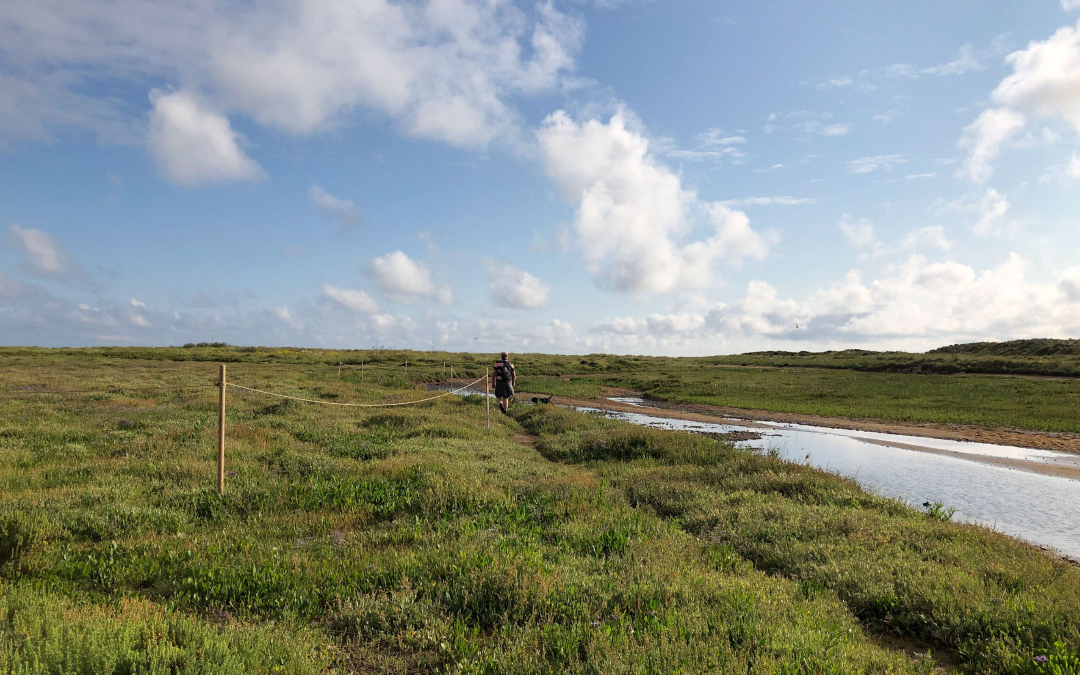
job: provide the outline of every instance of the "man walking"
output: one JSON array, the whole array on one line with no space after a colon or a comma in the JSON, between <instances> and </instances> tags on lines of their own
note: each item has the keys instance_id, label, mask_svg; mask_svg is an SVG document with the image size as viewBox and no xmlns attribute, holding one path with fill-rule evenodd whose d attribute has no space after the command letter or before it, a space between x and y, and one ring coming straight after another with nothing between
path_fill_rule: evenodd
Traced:
<instances>
[{"instance_id":1,"label":"man walking","mask_svg":"<svg viewBox=\"0 0 1080 675\"><path fill-rule=\"evenodd\" d=\"M493 373L495 380L495 394L501 410L504 414L508 414L508 410L510 398L514 396L514 388L516 384L516 374L514 366L509 360L507 352L502 352L500 361L496 362Z\"/></svg>"}]
</instances>

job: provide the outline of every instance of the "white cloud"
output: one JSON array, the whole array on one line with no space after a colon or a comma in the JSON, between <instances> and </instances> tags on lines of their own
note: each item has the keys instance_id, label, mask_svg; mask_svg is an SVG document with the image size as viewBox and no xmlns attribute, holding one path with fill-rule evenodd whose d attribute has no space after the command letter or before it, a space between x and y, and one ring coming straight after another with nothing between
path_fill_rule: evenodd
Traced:
<instances>
[{"instance_id":1,"label":"white cloud","mask_svg":"<svg viewBox=\"0 0 1080 675\"><path fill-rule=\"evenodd\" d=\"M991 188L988 189L980 202L979 219L972 229L978 236L989 236L999 232L999 226L1009 210L1010 205L1005 196Z\"/></svg>"},{"instance_id":2,"label":"white cloud","mask_svg":"<svg viewBox=\"0 0 1080 675\"><path fill-rule=\"evenodd\" d=\"M727 339L750 338L759 345L761 338L821 344L911 344L913 339L938 344L959 341L1073 335L1080 327L1080 267L1066 270L1049 283L1034 283L1025 276L1026 261L1012 253L999 265L981 272L953 260L931 263L917 254L879 278L865 283L862 273L852 270L839 282L809 293L803 300L785 299L765 281L750 281L743 298L700 313L642 318L624 317L598 321L590 332L610 336L621 344L650 344L649 337L678 335L680 342L670 344L697 345L698 352Z\"/></svg>"},{"instance_id":3,"label":"white cloud","mask_svg":"<svg viewBox=\"0 0 1080 675\"><path fill-rule=\"evenodd\" d=\"M18 107L0 104L0 129L17 120L30 136L40 137L50 129L36 127L19 110L39 110L43 125L98 124L118 118L137 126L124 102L104 95L92 99L85 95L97 82L180 83L223 113L247 115L261 125L299 134L313 133L341 123L358 108L366 108L395 121L406 134L464 146L480 146L512 135L519 119L510 99L555 89L571 70L583 37L582 25L546 0L524 10L512 2L485 0L420 0L416 2L315 0L277 3L160 3L153 0L88 0L74 4L51 0L8 0L0 26L0 64L22 84Z\"/></svg>"},{"instance_id":4,"label":"white cloud","mask_svg":"<svg viewBox=\"0 0 1080 675\"><path fill-rule=\"evenodd\" d=\"M654 336L671 336L675 335L688 336L701 332L706 326L705 316L699 314L683 313L681 314L654 314L642 319L637 319L630 317L621 318L617 317L603 320L591 327L590 331L594 333L608 333L639 336L645 333Z\"/></svg>"},{"instance_id":5,"label":"white cloud","mask_svg":"<svg viewBox=\"0 0 1080 675\"><path fill-rule=\"evenodd\" d=\"M979 71L984 69L984 66L980 63L972 44L965 44L960 49L956 59L950 62L936 66L925 68L921 71L922 74L938 76L957 75L961 75L973 71Z\"/></svg>"},{"instance_id":6,"label":"white cloud","mask_svg":"<svg viewBox=\"0 0 1080 675\"><path fill-rule=\"evenodd\" d=\"M452 293L450 288L446 286L437 287L432 278L430 271L424 263L413 260L399 250L374 259L370 274L384 296L396 302L411 303L423 299L436 299L445 306L452 302Z\"/></svg>"},{"instance_id":7,"label":"white cloud","mask_svg":"<svg viewBox=\"0 0 1080 675\"><path fill-rule=\"evenodd\" d=\"M747 140L745 137L736 135L727 135L722 130L713 128L703 133L699 137L699 142L704 146L725 146L746 144Z\"/></svg>"},{"instance_id":8,"label":"white cloud","mask_svg":"<svg viewBox=\"0 0 1080 675\"><path fill-rule=\"evenodd\" d=\"M682 159L692 161L718 160L728 157L738 160L745 157L747 155L737 148L731 147L726 147L720 150L689 150L676 147L664 150L663 155L677 159ZM737 161L734 163L741 163Z\"/></svg>"},{"instance_id":9,"label":"white cloud","mask_svg":"<svg viewBox=\"0 0 1080 675\"><path fill-rule=\"evenodd\" d=\"M693 191L684 188L679 177L655 159L649 150L649 142L642 134L628 128L625 114L615 114L607 124L595 119L578 124L566 112L559 111L547 117L537 136L547 172L569 202L577 207L574 225L579 248L600 287L630 294L663 293L689 287L701 287L712 283L714 265L724 257L735 264L747 257L760 259L767 256L770 238L751 230L747 216L722 204L702 202ZM679 243L701 225L713 230L708 239Z\"/></svg>"},{"instance_id":10,"label":"white cloud","mask_svg":"<svg viewBox=\"0 0 1080 675\"><path fill-rule=\"evenodd\" d=\"M966 130L959 144L971 153L958 173L977 182L985 182L992 173L991 163L998 157L1003 143L1020 131L1030 115L1060 119L1080 130L1080 22L1075 26L1063 27L1047 40L1030 42L1026 49L1015 52L1006 57L1006 62L1013 67L1013 73L1003 79L990 96L996 107L984 111Z\"/></svg>"},{"instance_id":11,"label":"white cloud","mask_svg":"<svg viewBox=\"0 0 1080 675\"><path fill-rule=\"evenodd\" d=\"M344 289L325 283L322 287L323 296L352 311L364 314L375 314L380 310L375 300L362 290Z\"/></svg>"},{"instance_id":12,"label":"white cloud","mask_svg":"<svg viewBox=\"0 0 1080 675\"><path fill-rule=\"evenodd\" d=\"M765 133L771 133L784 128L790 129L800 133L832 137L844 136L852 131L853 127L848 123L829 123L835 116L830 112L817 112L806 110L794 110L796 111L770 113L767 119L769 123L764 129ZM780 124L784 121L788 124Z\"/></svg>"},{"instance_id":13,"label":"white cloud","mask_svg":"<svg viewBox=\"0 0 1080 675\"><path fill-rule=\"evenodd\" d=\"M534 309L544 307L549 304L549 287L542 282L536 277L524 271L503 263L488 260L486 264L491 284L491 298L494 303L499 306L517 309Z\"/></svg>"},{"instance_id":14,"label":"white cloud","mask_svg":"<svg viewBox=\"0 0 1080 675\"><path fill-rule=\"evenodd\" d=\"M864 174L879 171L886 171L891 170L894 165L907 163L907 159L902 155L897 154L887 155L872 156L855 159L848 162L849 171L854 174Z\"/></svg>"},{"instance_id":15,"label":"white cloud","mask_svg":"<svg viewBox=\"0 0 1080 675\"><path fill-rule=\"evenodd\" d=\"M864 248L873 244L876 240L873 225L869 220L865 219L856 220L849 215L845 214L840 221L840 228L844 235L852 244L858 248Z\"/></svg>"},{"instance_id":16,"label":"white cloud","mask_svg":"<svg viewBox=\"0 0 1080 675\"><path fill-rule=\"evenodd\" d=\"M833 137L847 135L852 129L852 125L847 123L840 123L827 126L820 131L821 135Z\"/></svg>"},{"instance_id":17,"label":"white cloud","mask_svg":"<svg viewBox=\"0 0 1080 675\"><path fill-rule=\"evenodd\" d=\"M990 55L991 51L976 51L973 45L969 43L961 46L955 59L943 64L917 69L908 63L900 63L885 67L881 71L885 76L904 79L917 78L924 75L931 76L940 76L961 75L975 71L980 71L985 69L979 59Z\"/></svg>"},{"instance_id":18,"label":"white cloud","mask_svg":"<svg viewBox=\"0 0 1080 675\"><path fill-rule=\"evenodd\" d=\"M7 229L7 243L10 248L22 254L21 269L26 273L37 277L77 283L81 285L94 286L89 274L73 256L69 254L55 238L46 232L33 228L25 228L13 223Z\"/></svg>"},{"instance_id":19,"label":"white cloud","mask_svg":"<svg viewBox=\"0 0 1080 675\"><path fill-rule=\"evenodd\" d=\"M1025 125L1025 116L1006 108L993 108L985 111L971 124L965 128L964 133L958 144L961 148L969 150L969 155L956 172L957 177L966 177L977 183L985 183L993 173L992 164L1000 154L1001 146Z\"/></svg>"},{"instance_id":20,"label":"white cloud","mask_svg":"<svg viewBox=\"0 0 1080 675\"><path fill-rule=\"evenodd\" d=\"M278 306L274 308L274 314L282 321L295 330L303 330L304 324L292 317L290 312L286 306Z\"/></svg>"},{"instance_id":21,"label":"white cloud","mask_svg":"<svg viewBox=\"0 0 1080 675\"><path fill-rule=\"evenodd\" d=\"M989 188L980 196L966 196L950 204L948 208L953 211L971 216L971 229L977 236L984 237L1001 236L1011 224L1006 221L1006 217L1010 208L1010 203L1005 196L993 188Z\"/></svg>"},{"instance_id":22,"label":"white cloud","mask_svg":"<svg viewBox=\"0 0 1080 675\"><path fill-rule=\"evenodd\" d=\"M844 75L832 77L822 82L817 85L819 89L841 88L853 85L854 81L850 76Z\"/></svg>"},{"instance_id":23,"label":"white cloud","mask_svg":"<svg viewBox=\"0 0 1080 675\"><path fill-rule=\"evenodd\" d=\"M942 226L926 226L919 229L908 232L901 240L899 244L899 249L910 249L926 247L947 250L951 248L954 242L948 238L946 231Z\"/></svg>"},{"instance_id":24,"label":"white cloud","mask_svg":"<svg viewBox=\"0 0 1080 675\"><path fill-rule=\"evenodd\" d=\"M166 178L175 183L191 186L225 180L246 180L257 179L263 175L263 170L240 149L239 142L243 139L232 128L228 118L205 107L191 93L179 91L167 94L154 89L149 96L152 104L148 140L149 146Z\"/></svg>"},{"instance_id":25,"label":"white cloud","mask_svg":"<svg viewBox=\"0 0 1080 675\"><path fill-rule=\"evenodd\" d=\"M1032 114L1064 119L1080 130L1080 22L1075 26L1062 28L1045 41L1029 43L1027 49L1011 53L1005 60L1015 69L1013 73L1004 79L992 93L992 98L1001 105Z\"/></svg>"},{"instance_id":26,"label":"white cloud","mask_svg":"<svg viewBox=\"0 0 1080 675\"><path fill-rule=\"evenodd\" d=\"M800 198L784 195L767 197L756 197L728 200L724 200L722 204L733 207L741 206L764 205L782 205L789 206L811 204L816 203L816 200L809 198Z\"/></svg>"},{"instance_id":27,"label":"white cloud","mask_svg":"<svg viewBox=\"0 0 1080 675\"><path fill-rule=\"evenodd\" d=\"M1076 9L1080 9L1080 0L1061 0L1061 4L1063 9L1068 10Z\"/></svg>"},{"instance_id":28,"label":"white cloud","mask_svg":"<svg viewBox=\"0 0 1080 675\"><path fill-rule=\"evenodd\" d=\"M325 215L346 227L355 227L360 225L361 221L360 215L356 206L352 201L342 199L328 193L316 185L312 185L309 191L309 196L311 203L320 209Z\"/></svg>"},{"instance_id":29,"label":"white cloud","mask_svg":"<svg viewBox=\"0 0 1080 675\"><path fill-rule=\"evenodd\" d=\"M134 307L139 308L145 308L146 304L136 299L131 299L129 304Z\"/></svg>"}]
</instances>

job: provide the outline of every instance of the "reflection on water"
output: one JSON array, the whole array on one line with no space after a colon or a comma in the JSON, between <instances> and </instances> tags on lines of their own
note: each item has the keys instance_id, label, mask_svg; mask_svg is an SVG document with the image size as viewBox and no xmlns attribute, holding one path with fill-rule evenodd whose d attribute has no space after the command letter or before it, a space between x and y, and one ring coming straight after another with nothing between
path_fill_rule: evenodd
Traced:
<instances>
[{"instance_id":1,"label":"reflection on water","mask_svg":"<svg viewBox=\"0 0 1080 675\"><path fill-rule=\"evenodd\" d=\"M907 436L796 425L769 423L763 439L737 442L736 446L775 451L786 460L809 464L853 478L864 487L878 493L902 499L914 505L936 501L957 509L957 518L967 522L977 522L1034 543L1051 546L1075 558L1080 558L1080 481L1044 475L935 454L869 443L860 438L890 441L961 452L1059 464L1080 465L1080 458L1065 453ZM667 429L713 433L744 431L745 427L655 417L641 413L615 412L578 408L598 412L632 423Z\"/></svg>"}]
</instances>

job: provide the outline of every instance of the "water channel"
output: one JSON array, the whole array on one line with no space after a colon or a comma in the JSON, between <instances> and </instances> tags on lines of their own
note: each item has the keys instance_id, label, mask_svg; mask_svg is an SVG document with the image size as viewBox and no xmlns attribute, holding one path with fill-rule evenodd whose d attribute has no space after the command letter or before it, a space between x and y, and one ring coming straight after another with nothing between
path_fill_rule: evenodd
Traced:
<instances>
[{"instance_id":1,"label":"water channel","mask_svg":"<svg viewBox=\"0 0 1080 675\"><path fill-rule=\"evenodd\" d=\"M642 412L624 412L581 407L576 408L648 427L702 433L760 432L760 438L733 442L740 447L776 452L787 461L807 464L852 478L869 491L903 500L914 506L936 502L957 510L953 520L982 524L1034 544L1051 547L1080 563L1080 481L991 463L997 459L1080 469L1080 456L1061 452L990 444L772 422L731 420L727 423L711 423L652 416L641 398L611 397L612 401L642 408Z\"/></svg>"},{"instance_id":2,"label":"water channel","mask_svg":"<svg viewBox=\"0 0 1080 675\"><path fill-rule=\"evenodd\" d=\"M808 464L855 479L866 489L917 505L935 501L957 510L954 520L980 523L1032 543L1050 546L1073 558L1080 559L1080 481L975 461L980 456L1023 460L1059 466L1080 466L1080 456L1045 450L782 423L755 422L751 425L763 434L760 439L739 441L734 444L763 451L773 450L788 461ZM747 430L746 426L735 424L717 424L657 417L646 414L580 408L644 426L702 433L727 433ZM890 444L907 445L956 453L947 456ZM640 399L612 398L625 404L644 405Z\"/></svg>"}]
</instances>

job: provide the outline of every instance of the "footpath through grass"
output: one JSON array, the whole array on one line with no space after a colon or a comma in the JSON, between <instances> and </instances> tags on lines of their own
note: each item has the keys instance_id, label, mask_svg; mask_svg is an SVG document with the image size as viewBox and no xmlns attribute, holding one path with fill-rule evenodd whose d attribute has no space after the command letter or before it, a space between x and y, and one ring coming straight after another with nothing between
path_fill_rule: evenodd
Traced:
<instances>
[{"instance_id":1,"label":"footpath through grass","mask_svg":"<svg viewBox=\"0 0 1080 675\"><path fill-rule=\"evenodd\" d=\"M516 411L517 420L495 414L491 432L485 432L483 399L452 397L418 407L366 410L309 406L229 391L227 495L215 493L216 390L0 397L0 673L420 673L930 673L932 661L884 649L874 635L886 632L938 651L951 648L973 673L1079 673L1080 573L1028 547L987 531L940 522L905 506L866 494L849 481L692 435L643 429L546 406ZM213 382L209 364L46 353L0 359L4 387L93 389L118 382L165 385ZM233 363L230 381L331 402L405 400L424 395L394 371L363 381L317 364ZM538 452L510 441L524 429L538 436Z\"/></svg>"}]
</instances>

